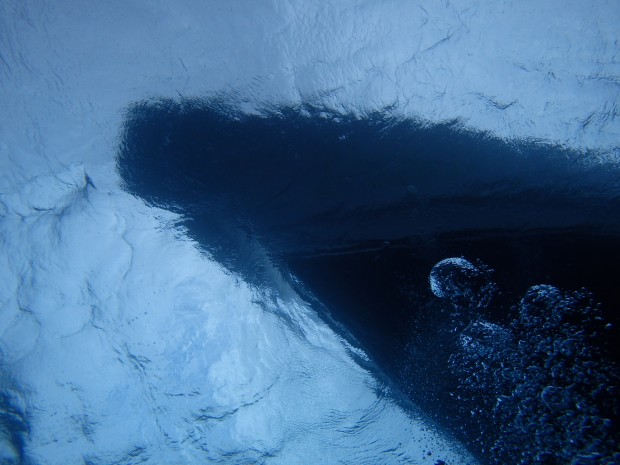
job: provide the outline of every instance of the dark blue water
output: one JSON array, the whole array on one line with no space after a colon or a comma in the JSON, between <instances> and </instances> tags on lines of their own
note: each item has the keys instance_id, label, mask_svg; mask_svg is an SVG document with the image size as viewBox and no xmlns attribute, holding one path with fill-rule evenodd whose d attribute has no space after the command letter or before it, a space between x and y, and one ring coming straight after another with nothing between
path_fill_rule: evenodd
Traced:
<instances>
[{"instance_id":1,"label":"dark blue water","mask_svg":"<svg viewBox=\"0 0 620 465\"><path fill-rule=\"evenodd\" d=\"M517 337L516 323L524 309L520 300L531 286L544 283L568 290L587 287L602 304L596 314L605 330L580 340L582 352L600 361L594 368L603 374L599 384L613 389L620 348L616 344L620 290L616 284L620 255L620 170L588 162L594 154L579 153L534 141L506 141L462 129L456 122L436 125L396 118L380 112L359 117L333 114L314 107L271 108L259 116L247 116L216 100L156 100L137 103L127 110L117 162L126 189L153 204L184 214L188 231L216 260L255 285L269 285L268 266L275 266L290 277L297 290L329 313L326 318L356 339L385 373L436 421L460 437L488 463L503 459L515 440L536 451L537 463L561 463L559 449L568 450L548 425L559 425L561 414L537 407L546 420L520 436L508 428L497 434L497 412L483 400L520 385L514 380L530 376L516 368L512 384L493 383L488 373L471 366L469 376L454 365L469 366L459 342L476 321L492 322ZM430 292L428 274L439 260L460 255L490 266L497 291L488 305L471 308L440 300ZM606 402L608 425L593 436L605 436L591 460L602 460L613 453L607 436L617 434L618 404L586 394L582 401L591 404L592 418L599 418L597 406ZM519 344L504 342L509 353L504 364L514 363ZM578 421L584 421L581 407L571 406ZM534 393L546 379L540 378L530 386ZM477 384L463 382L468 377L484 380Z\"/></svg>"}]
</instances>

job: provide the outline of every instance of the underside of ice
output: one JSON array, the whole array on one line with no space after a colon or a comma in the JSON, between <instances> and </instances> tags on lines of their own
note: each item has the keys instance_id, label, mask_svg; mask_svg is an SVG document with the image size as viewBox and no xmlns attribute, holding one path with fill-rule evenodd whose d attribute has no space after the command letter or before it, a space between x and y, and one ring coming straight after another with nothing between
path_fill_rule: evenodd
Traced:
<instances>
[{"instance_id":1,"label":"underside of ice","mask_svg":"<svg viewBox=\"0 0 620 465\"><path fill-rule=\"evenodd\" d=\"M85 8L68 1L0 1L0 397L0 462L9 464L250 463L422 463L473 464L477 462L452 436L401 394L362 348L301 296L291 277L273 263L269 244L247 240L266 280L254 283L188 232L192 217L184 209L162 209L123 186L116 159L128 110L141 102L221 101L220 114L229 120L239 115L262 118L277 108L312 109L315 114L369 121L379 113L384 120L407 121L421 129L443 125L474 137L500 141L518 155L522 143L558 148L578 174L606 172L614 180L620 153L618 39L619 9L614 1L580 2L470 2L322 0L156 3L137 0L95 2ZM388 229L364 218L378 207L347 202L332 218L352 217L361 227L350 235L360 241ZM617 190L617 183L598 186L594 216L603 218L597 225L615 231ZM436 295L454 297L464 291L449 278L479 265L458 260L448 263L454 270L436 269L432 281ZM424 212L432 212L432 201L445 201L443 185L429 201L415 184L402 181L393 192L385 178L377 191L416 199ZM450 208L465 198L452 197L437 217L424 216L424 233L432 235L435 222L445 231L459 229ZM559 405L560 386L550 384L539 395L547 409ZM579 193L578 215L587 210L591 175L571 193ZM453 176L475 185L467 159ZM436 160L428 184L451 166ZM399 214L397 231L408 231L414 221ZM475 198L494 198L496 189L477 191ZM343 245L347 234L328 237ZM385 166L390 166L390 153L381 153ZM498 328L485 325L477 336ZM523 319L531 306L524 300Z\"/></svg>"},{"instance_id":2,"label":"underside of ice","mask_svg":"<svg viewBox=\"0 0 620 465\"><path fill-rule=\"evenodd\" d=\"M394 463L433 463L426 452L457 463L464 456L452 445L391 399L389 389L356 363L360 356L322 322L310 308L292 294L282 298L268 290L253 289L201 254L176 226L176 215L146 207L126 194L92 187L79 167L49 179L37 178L20 193L3 198L9 206L1 225L3 244L2 322L3 440L7 463L74 463L107 464L138 460L144 463L202 463L206 460L242 463L289 463L388 460ZM48 192L47 204L33 201Z\"/></svg>"}]
</instances>

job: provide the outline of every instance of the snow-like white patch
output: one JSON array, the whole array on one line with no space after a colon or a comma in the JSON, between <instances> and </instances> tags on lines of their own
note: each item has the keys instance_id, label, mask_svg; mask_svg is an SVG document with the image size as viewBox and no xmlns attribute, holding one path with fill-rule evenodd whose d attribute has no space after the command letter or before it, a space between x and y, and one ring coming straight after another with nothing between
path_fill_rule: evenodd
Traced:
<instances>
[{"instance_id":1,"label":"snow-like white patch","mask_svg":"<svg viewBox=\"0 0 620 465\"><path fill-rule=\"evenodd\" d=\"M301 0L265 2L190 1L181 3L155 3L138 0L112 0L78 9L71 1L5 1L0 4L0 129L2 136L0 143L0 191L42 172L56 172L69 163L99 163L109 156L122 120L122 109L132 101L155 96L165 97L225 95L250 112L266 104L312 102L337 110L362 113L389 106L396 114L431 121L459 119L470 128L489 131L506 138L537 138L577 148L601 149L613 159L618 157L620 80L617 37L620 10L614 0L580 1L463 2L409 1L368 2L360 0Z\"/></svg>"},{"instance_id":2,"label":"snow-like white patch","mask_svg":"<svg viewBox=\"0 0 620 465\"><path fill-rule=\"evenodd\" d=\"M228 273L202 253L174 227L176 216L147 206L123 192L95 188L97 176L86 178L81 166L56 176L36 179L15 195L1 197L9 209L0 223L2 278L0 293L2 323L0 341L3 374L9 373L25 400L22 413L28 420L30 432L25 437L25 455L37 463L112 463L135 454L147 463L201 463L233 455L241 462L290 463L358 462L431 463L424 451L432 450L451 462L461 462L464 456L458 447L400 409L385 395L377 381L351 358L351 348L298 299L269 299Z\"/></svg>"}]
</instances>

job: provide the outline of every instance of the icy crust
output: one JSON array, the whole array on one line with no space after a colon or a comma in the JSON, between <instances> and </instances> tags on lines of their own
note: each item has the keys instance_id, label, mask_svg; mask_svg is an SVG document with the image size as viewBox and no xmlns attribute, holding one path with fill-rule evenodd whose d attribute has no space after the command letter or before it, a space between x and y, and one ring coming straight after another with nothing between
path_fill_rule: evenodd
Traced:
<instances>
[{"instance_id":1,"label":"icy crust","mask_svg":"<svg viewBox=\"0 0 620 465\"><path fill-rule=\"evenodd\" d=\"M426 121L461 120L469 126L509 137L534 137L582 148L617 147L618 81L616 34L619 11L614 1L586 2L498 2L492 5L477 3L327 1L154 3L141 1L97 2L82 10L70 2L0 1L0 87L2 139L0 143L0 271L0 345L2 353L2 461L55 464L238 462L322 463L327 460L381 463L405 450L417 450L418 426L382 398L370 393L373 380L351 366L340 350L329 351L330 332L310 331L309 323L299 324L306 334L326 334L323 341L307 342L297 333L286 330L280 319L257 311L254 292L199 255L193 244L178 240L174 216L148 208L125 194L103 191L101 177L95 176L95 190L79 172L72 185L46 177L20 191L35 174L60 172L77 160L98 166L110 159L121 116L119 110L129 102L152 96L205 95L225 92L251 112L262 104L310 102L363 115L383 108ZM386 444L386 452L378 460L366 459ZM402 432L402 446L397 447L393 431ZM315 409L297 408L299 398ZM407 451L393 461L407 461Z\"/></svg>"},{"instance_id":2,"label":"icy crust","mask_svg":"<svg viewBox=\"0 0 620 465\"><path fill-rule=\"evenodd\" d=\"M189 1L178 4L132 0L100 3L83 12L69 2L6 0L0 3L0 97L4 111L0 116L1 127L0 188L13 187L34 175L77 161L101 162L100 147L114 140L120 120L119 109L129 102L155 95L167 97L226 94L251 112L264 105L313 103L337 112L365 115L386 109L396 115L433 123L458 120L471 129L510 139L532 138L575 148L598 150L617 161L619 133L618 111L620 72L618 63L617 28L620 16L615 0L580 1L460 2L412 1L368 2L361 0L296 0L288 2L239 2L234 5L213 1Z\"/></svg>"},{"instance_id":3,"label":"icy crust","mask_svg":"<svg viewBox=\"0 0 620 465\"><path fill-rule=\"evenodd\" d=\"M319 463L371 463L434 464L438 458L450 464L475 464L473 459L412 414L397 407L388 390L355 362L361 355L325 325L309 307L292 294L252 288L201 253L177 226L178 216L149 207L121 191L106 188L100 173L87 173L79 165L60 175L34 179L19 192L0 197L7 210L0 220L0 306L0 462L4 464L97 465L138 463L153 464L255 463L272 464Z\"/></svg>"},{"instance_id":4,"label":"icy crust","mask_svg":"<svg viewBox=\"0 0 620 465\"><path fill-rule=\"evenodd\" d=\"M599 307L587 291L566 292L549 285L538 285L529 289L518 305L518 316L507 326L485 320L473 311L468 314L455 351L449 362L451 370L459 377L461 391L458 397L463 404L463 410L479 420L479 441L489 448L491 460L496 464L543 465L610 465L620 463L620 451L617 440L620 411L620 368L608 358L600 340L612 327L603 320ZM476 267L460 257L440 261L431 271L431 285L435 294L442 298L451 299L470 289L476 282ZM462 317L461 307L452 303L454 310Z\"/></svg>"}]
</instances>

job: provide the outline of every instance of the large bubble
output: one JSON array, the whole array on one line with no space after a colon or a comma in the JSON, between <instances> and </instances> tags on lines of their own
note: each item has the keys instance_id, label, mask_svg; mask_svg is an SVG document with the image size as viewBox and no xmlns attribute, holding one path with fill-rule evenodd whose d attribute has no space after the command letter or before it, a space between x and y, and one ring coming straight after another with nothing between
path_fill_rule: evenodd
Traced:
<instances>
[{"instance_id":1,"label":"large bubble","mask_svg":"<svg viewBox=\"0 0 620 465\"><path fill-rule=\"evenodd\" d=\"M461 257L453 257L442 260L435 265L431 271L429 278L431 290L438 298L448 299L454 304L461 307L483 308L488 305L494 294L495 286L491 279L492 270L481 263L473 263Z\"/></svg>"}]
</instances>

